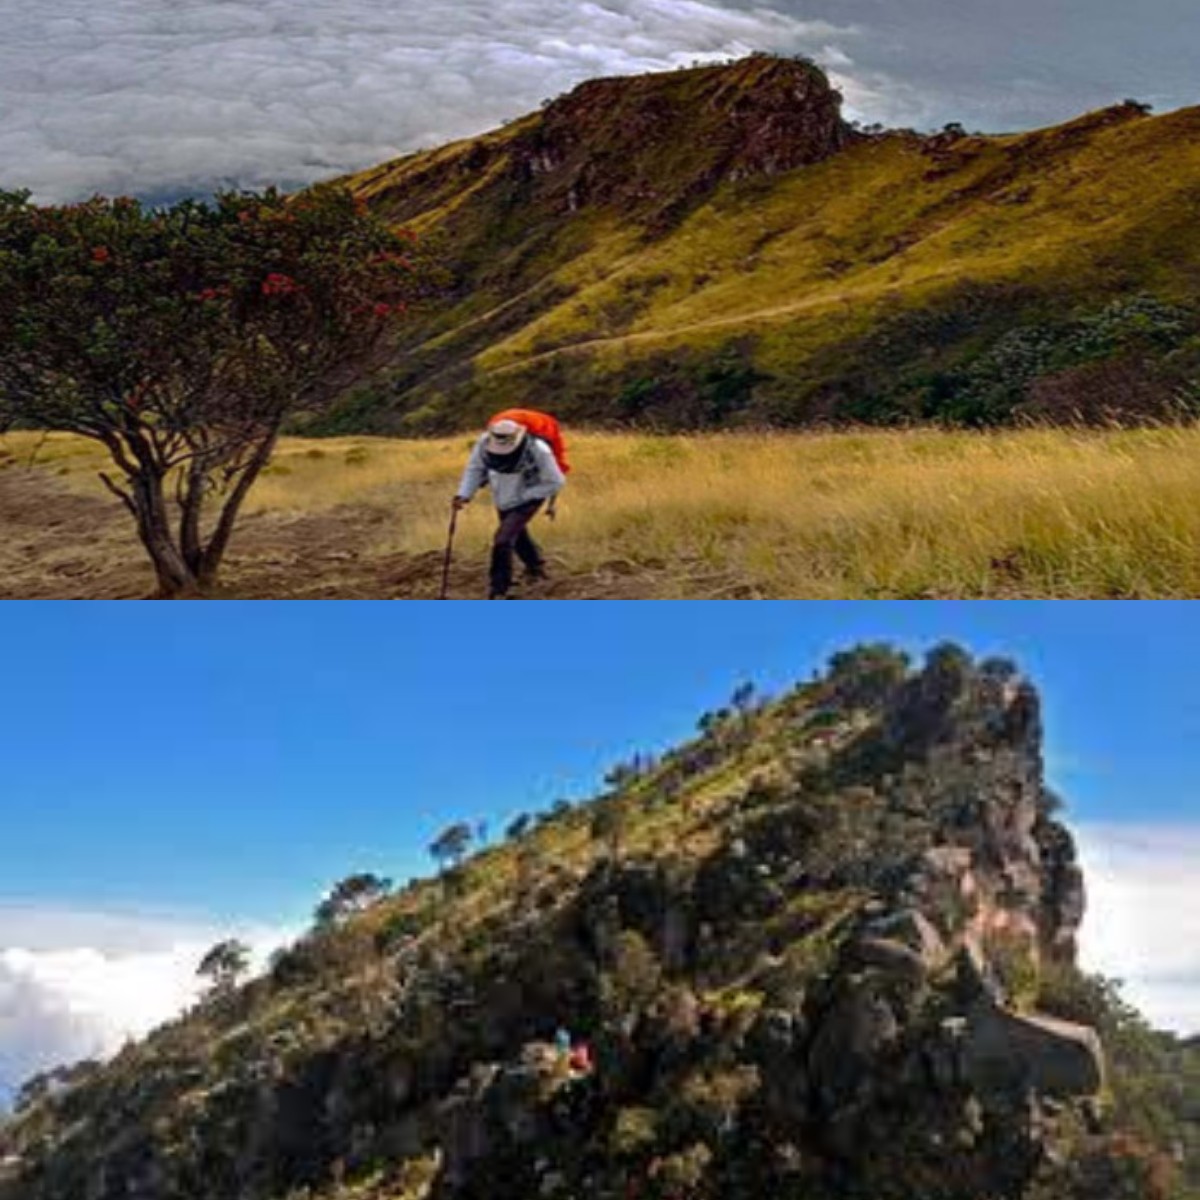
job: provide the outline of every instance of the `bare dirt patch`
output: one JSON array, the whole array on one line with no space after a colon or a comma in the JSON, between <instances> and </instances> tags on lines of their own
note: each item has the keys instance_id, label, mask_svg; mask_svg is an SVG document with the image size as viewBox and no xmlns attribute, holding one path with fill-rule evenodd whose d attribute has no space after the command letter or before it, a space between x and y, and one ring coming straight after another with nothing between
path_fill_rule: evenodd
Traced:
<instances>
[{"instance_id":1,"label":"bare dirt patch","mask_svg":"<svg viewBox=\"0 0 1200 1200\"><path fill-rule=\"evenodd\" d=\"M248 513L239 524L215 599L436 599L440 588L442 562L440 549L419 554L381 553L371 549L397 515L375 505L342 505L329 510L302 514ZM0 599L152 599L154 581L128 517L117 501L79 493L40 467L11 466L0 472ZM513 593L527 599L652 599L663 579L648 578L644 569L616 560L585 574L572 574L551 556L552 581ZM486 593L485 564L476 557L456 561L451 572L451 599L482 599Z\"/></svg>"}]
</instances>

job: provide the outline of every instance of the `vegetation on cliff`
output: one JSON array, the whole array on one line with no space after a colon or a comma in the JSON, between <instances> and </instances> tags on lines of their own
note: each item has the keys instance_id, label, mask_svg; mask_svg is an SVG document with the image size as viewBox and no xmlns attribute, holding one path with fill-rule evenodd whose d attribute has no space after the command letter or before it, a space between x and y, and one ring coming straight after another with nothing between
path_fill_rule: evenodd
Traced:
<instances>
[{"instance_id":1,"label":"vegetation on cliff","mask_svg":"<svg viewBox=\"0 0 1200 1200\"><path fill-rule=\"evenodd\" d=\"M350 178L349 184L383 216L416 231L442 254L455 282L441 305L403 331L403 365L346 396L339 410L314 427L327 432L448 432L515 400L550 408L574 421L672 428L809 424L830 419L887 423L927 420L983 425L1023 418L1144 419L1195 413L1200 372L1200 320L1194 302L1200 244L1194 234L1200 171L1196 108L1155 117L1133 101L1089 114L1057 128L1006 136L853 129L839 117L840 98L814 64L760 55L730 65L590 83L494 133L388 163Z\"/></svg>"},{"instance_id":2,"label":"vegetation on cliff","mask_svg":"<svg viewBox=\"0 0 1200 1200\"><path fill-rule=\"evenodd\" d=\"M1184 1196L1196 1133L1194 1048L1149 1031L1107 985L1079 974L1073 954L1085 896L1071 838L1042 779L1039 696L1012 664L939 646L919 670L886 645L838 653L822 675L775 699L741 686L725 709L702 716L697 738L660 756L642 754L612 770L603 796L515 819L498 845L465 820L433 842L439 873L396 890L374 876L352 875L322 900L311 932L277 956L265 976L236 987L241 957L227 944L205 960L214 987L203 1004L103 1066L88 1065L34 1093L0 1136L2 1200L245 1200L583 1197L730 1200L751 1195L963 1200ZM562 1036L591 1054L568 1060Z\"/></svg>"}]
</instances>

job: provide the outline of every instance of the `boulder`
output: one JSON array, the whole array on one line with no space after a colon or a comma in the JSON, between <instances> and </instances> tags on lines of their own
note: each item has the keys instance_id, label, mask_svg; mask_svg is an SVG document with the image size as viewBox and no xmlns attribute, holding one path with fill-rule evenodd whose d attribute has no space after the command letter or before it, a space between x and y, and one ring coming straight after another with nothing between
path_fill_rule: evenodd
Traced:
<instances>
[{"instance_id":1,"label":"boulder","mask_svg":"<svg viewBox=\"0 0 1200 1200\"><path fill-rule=\"evenodd\" d=\"M810 1048L809 1072L826 1111L835 1111L858 1099L869 1087L880 1057L895 1041L902 1029L895 1012L888 1000L860 977L850 976L845 979L848 987L821 1022Z\"/></svg>"},{"instance_id":2,"label":"boulder","mask_svg":"<svg viewBox=\"0 0 1200 1200\"><path fill-rule=\"evenodd\" d=\"M963 1081L979 1095L1027 1092L1058 1099L1095 1096L1104 1086L1105 1068L1103 1051L1095 1029L1047 1017L1017 1014L982 1000L970 1011L961 1044L961 1068Z\"/></svg>"},{"instance_id":3,"label":"boulder","mask_svg":"<svg viewBox=\"0 0 1200 1200\"><path fill-rule=\"evenodd\" d=\"M857 966L877 968L889 975L895 976L911 986L919 986L927 980L929 972L925 961L920 954L901 942L890 938L865 937L855 942L850 952Z\"/></svg>"},{"instance_id":4,"label":"boulder","mask_svg":"<svg viewBox=\"0 0 1200 1200\"><path fill-rule=\"evenodd\" d=\"M920 964L922 972L927 975L935 973L945 965L949 956L949 951L942 937L934 925L918 910L910 907L872 919L867 928L872 939L897 944L906 949Z\"/></svg>"}]
</instances>

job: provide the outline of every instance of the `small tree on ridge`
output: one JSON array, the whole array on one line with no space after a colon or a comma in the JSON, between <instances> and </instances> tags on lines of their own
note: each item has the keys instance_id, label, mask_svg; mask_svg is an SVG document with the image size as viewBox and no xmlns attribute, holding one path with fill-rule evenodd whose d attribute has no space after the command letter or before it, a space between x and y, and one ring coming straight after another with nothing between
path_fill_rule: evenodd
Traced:
<instances>
[{"instance_id":1,"label":"small tree on ridge","mask_svg":"<svg viewBox=\"0 0 1200 1200\"><path fill-rule=\"evenodd\" d=\"M334 925L363 910L385 897L391 888L391 880L367 872L352 875L338 882L316 908L315 919L318 926Z\"/></svg>"},{"instance_id":2,"label":"small tree on ridge","mask_svg":"<svg viewBox=\"0 0 1200 1200\"><path fill-rule=\"evenodd\" d=\"M250 951L244 943L235 939L229 939L213 946L205 955L198 966L196 975L209 981L212 994L225 994L237 987L249 969Z\"/></svg>"},{"instance_id":3,"label":"small tree on ridge","mask_svg":"<svg viewBox=\"0 0 1200 1200\"><path fill-rule=\"evenodd\" d=\"M474 833L469 823L459 822L442 831L429 847L429 852L443 871L450 867L455 867L460 864L474 841Z\"/></svg>"}]
</instances>

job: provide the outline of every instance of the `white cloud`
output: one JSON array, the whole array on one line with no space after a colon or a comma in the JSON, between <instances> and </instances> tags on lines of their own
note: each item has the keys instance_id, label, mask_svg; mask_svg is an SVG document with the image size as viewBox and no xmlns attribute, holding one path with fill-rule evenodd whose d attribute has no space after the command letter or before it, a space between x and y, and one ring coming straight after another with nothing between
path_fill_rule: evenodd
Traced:
<instances>
[{"instance_id":1,"label":"white cloud","mask_svg":"<svg viewBox=\"0 0 1200 1200\"><path fill-rule=\"evenodd\" d=\"M207 188L221 181L253 186L304 182L380 162L403 152L483 130L593 76L644 72L759 50L843 54L837 42L854 31L765 8L725 8L716 0L467 0L440 5L417 0L227 0L58 0L51 6L0 0L0 187L30 187L39 201L63 201L99 191L147 194Z\"/></svg>"},{"instance_id":2,"label":"white cloud","mask_svg":"<svg viewBox=\"0 0 1200 1200\"><path fill-rule=\"evenodd\" d=\"M169 918L103 913L86 913L0 905L0 1083L7 1092L30 1075L49 1066L112 1053L127 1039L140 1036L185 1008L197 995L196 965L207 948L222 937L239 936L251 944L260 963L271 949L287 939L283 932L257 928L223 932L194 922Z\"/></svg>"},{"instance_id":3,"label":"white cloud","mask_svg":"<svg viewBox=\"0 0 1200 1200\"><path fill-rule=\"evenodd\" d=\"M1112 0L1069 6L1048 21L1045 0L1014 0L967 13L953 13L943 0L589 0L462 0L437 5L420 0L232 0L0 1L0 187L30 187L41 202L75 199L99 191L165 197L225 184L294 186L493 127L590 77L666 69L695 60L720 60L756 49L813 55L834 73L851 117L930 129L956 119L972 128L1012 130L1051 123L1134 94L1168 107L1196 101L1194 0L1151 0L1135 9Z\"/></svg>"},{"instance_id":4,"label":"white cloud","mask_svg":"<svg viewBox=\"0 0 1200 1200\"><path fill-rule=\"evenodd\" d=\"M1089 894L1089 909L1080 946L1085 967L1127 982L1126 994L1156 1025L1183 1033L1200 1033L1200 825L1139 827L1113 824L1087 826L1078 832Z\"/></svg>"}]
</instances>

